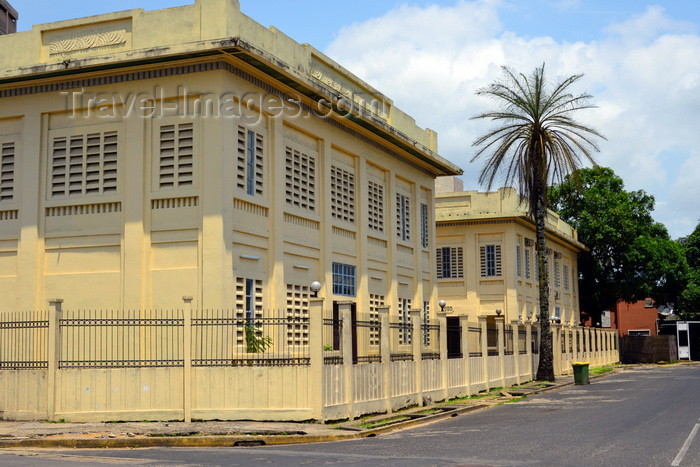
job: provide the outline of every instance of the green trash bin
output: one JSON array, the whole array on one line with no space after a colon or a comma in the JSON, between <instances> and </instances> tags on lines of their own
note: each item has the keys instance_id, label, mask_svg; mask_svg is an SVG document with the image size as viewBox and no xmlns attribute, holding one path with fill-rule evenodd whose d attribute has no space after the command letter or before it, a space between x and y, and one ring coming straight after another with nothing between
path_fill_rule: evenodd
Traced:
<instances>
[{"instance_id":1,"label":"green trash bin","mask_svg":"<svg viewBox=\"0 0 700 467\"><path fill-rule=\"evenodd\" d=\"M574 376L574 381L575 385L583 385L590 384L589 377L589 362L573 362L572 364Z\"/></svg>"}]
</instances>

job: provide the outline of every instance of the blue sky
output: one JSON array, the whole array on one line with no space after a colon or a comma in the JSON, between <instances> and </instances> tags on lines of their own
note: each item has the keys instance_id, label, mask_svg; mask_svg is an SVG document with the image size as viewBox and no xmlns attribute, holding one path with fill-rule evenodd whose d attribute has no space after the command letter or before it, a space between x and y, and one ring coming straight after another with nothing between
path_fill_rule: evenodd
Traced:
<instances>
[{"instance_id":1,"label":"blue sky","mask_svg":"<svg viewBox=\"0 0 700 467\"><path fill-rule=\"evenodd\" d=\"M418 124L439 132L440 154L464 168L465 189L477 189L478 164L469 162L475 151L470 142L490 127L487 122L468 120L489 105L473 92L498 77L501 64L526 73L545 62L552 77L584 73L579 90L592 93L598 107L580 118L606 135L597 158L598 164L611 167L624 179L627 190L643 189L656 197L655 219L665 224L673 238L690 234L700 219L700 3L696 0L600 0L452 0L400 2L383 0L343 2L312 0L241 0L241 11L265 26L273 25L297 41L312 44L390 97L398 107L415 117ZM20 15L19 30L26 30L36 24L133 8L152 10L194 3L186 0L103 0L99 2L30 0L13 1Z\"/></svg>"}]
</instances>

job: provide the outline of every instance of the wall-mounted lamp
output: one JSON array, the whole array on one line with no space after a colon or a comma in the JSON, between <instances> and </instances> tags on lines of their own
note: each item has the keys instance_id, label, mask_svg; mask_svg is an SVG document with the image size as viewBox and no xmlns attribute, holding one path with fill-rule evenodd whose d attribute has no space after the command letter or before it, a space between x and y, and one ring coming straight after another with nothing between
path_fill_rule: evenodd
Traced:
<instances>
[{"instance_id":1,"label":"wall-mounted lamp","mask_svg":"<svg viewBox=\"0 0 700 467\"><path fill-rule=\"evenodd\" d=\"M502 310L500 309L496 309L496 314L499 318L502 312Z\"/></svg>"},{"instance_id":2,"label":"wall-mounted lamp","mask_svg":"<svg viewBox=\"0 0 700 467\"><path fill-rule=\"evenodd\" d=\"M441 312L444 312L444 309L446 305L446 301L444 300L440 300L438 303L441 309Z\"/></svg>"},{"instance_id":3,"label":"wall-mounted lamp","mask_svg":"<svg viewBox=\"0 0 700 467\"><path fill-rule=\"evenodd\" d=\"M310 288L313 293L313 298L317 298L317 295L321 288L321 283L317 281L314 281L310 284Z\"/></svg>"}]
</instances>

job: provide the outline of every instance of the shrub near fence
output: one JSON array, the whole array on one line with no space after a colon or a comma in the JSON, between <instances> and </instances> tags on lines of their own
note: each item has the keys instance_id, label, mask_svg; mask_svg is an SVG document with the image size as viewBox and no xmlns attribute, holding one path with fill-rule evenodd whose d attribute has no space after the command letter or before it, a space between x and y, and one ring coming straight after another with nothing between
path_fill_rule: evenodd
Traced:
<instances>
[{"instance_id":1,"label":"shrub near fence","mask_svg":"<svg viewBox=\"0 0 700 467\"><path fill-rule=\"evenodd\" d=\"M299 316L281 310L247 318L240 310L192 310L188 301L182 310L154 311L61 311L61 302L54 302L51 311L0 316L0 416L9 419L65 419L71 421L233 419L281 420L342 419L476 393L487 388L531 381L536 366L537 325L496 322L496 326L488 326L485 317L471 323L466 316L452 319L450 330L442 313L426 322L420 309L409 311L407 321L391 322L388 306L366 314L349 303L324 312L322 299L311 299L309 311ZM588 360L597 365L618 361L617 342L614 331L552 325L555 350L555 373L566 373L570 361ZM448 332L453 347L448 356Z\"/></svg>"}]
</instances>

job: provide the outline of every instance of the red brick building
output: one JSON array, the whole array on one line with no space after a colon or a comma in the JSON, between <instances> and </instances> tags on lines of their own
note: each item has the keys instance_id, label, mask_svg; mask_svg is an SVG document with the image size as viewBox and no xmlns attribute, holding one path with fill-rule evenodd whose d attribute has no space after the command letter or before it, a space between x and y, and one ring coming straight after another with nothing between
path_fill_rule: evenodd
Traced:
<instances>
[{"instance_id":1,"label":"red brick building","mask_svg":"<svg viewBox=\"0 0 700 467\"><path fill-rule=\"evenodd\" d=\"M655 305L653 299L649 298L631 303L623 302L625 301L618 302L615 308L609 312L610 320L609 326L604 326L604 322L602 327L608 327L618 329L620 336L631 335L646 335L653 336L657 335L657 330L658 310Z\"/></svg>"}]
</instances>

